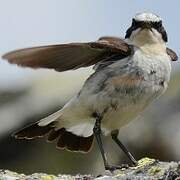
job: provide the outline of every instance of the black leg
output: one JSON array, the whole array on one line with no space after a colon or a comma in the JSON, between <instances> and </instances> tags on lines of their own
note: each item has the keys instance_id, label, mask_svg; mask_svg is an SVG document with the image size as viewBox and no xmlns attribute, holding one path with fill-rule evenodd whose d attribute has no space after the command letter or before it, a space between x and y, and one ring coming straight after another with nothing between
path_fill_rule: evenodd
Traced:
<instances>
[{"instance_id":1,"label":"black leg","mask_svg":"<svg viewBox=\"0 0 180 180\"><path fill-rule=\"evenodd\" d=\"M101 137L102 133L101 135L101 121L102 117L97 115L96 113L96 120L95 125L93 129L94 134L98 145L101 153L104 164L105 169L108 170L113 171L117 169L121 169L122 168L127 166L115 166L109 165L106 154L104 150L104 149Z\"/></svg>"},{"instance_id":2,"label":"black leg","mask_svg":"<svg viewBox=\"0 0 180 180\"><path fill-rule=\"evenodd\" d=\"M117 130L115 130L111 132L111 136L112 138L122 150L127 156L134 165L137 165L138 163L136 160L133 156L128 150L121 142L118 138L119 131Z\"/></svg>"},{"instance_id":3,"label":"black leg","mask_svg":"<svg viewBox=\"0 0 180 180\"><path fill-rule=\"evenodd\" d=\"M98 145L102 156L105 168L105 170L107 166L108 168L108 163L106 154L104 150L102 141L101 136L101 118L102 120L101 116L98 116L97 114L96 118L95 127L94 125L93 131Z\"/></svg>"}]
</instances>

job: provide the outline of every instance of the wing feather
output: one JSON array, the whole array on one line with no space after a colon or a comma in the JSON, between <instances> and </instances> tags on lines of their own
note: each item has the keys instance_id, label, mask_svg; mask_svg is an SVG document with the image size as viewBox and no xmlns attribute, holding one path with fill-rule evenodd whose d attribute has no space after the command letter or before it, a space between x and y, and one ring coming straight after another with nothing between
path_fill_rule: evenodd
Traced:
<instances>
[{"instance_id":1,"label":"wing feather","mask_svg":"<svg viewBox=\"0 0 180 180\"><path fill-rule=\"evenodd\" d=\"M168 48L166 50L167 53L170 57L172 61L177 61L178 60L178 56L177 55L172 49Z\"/></svg>"},{"instance_id":2,"label":"wing feather","mask_svg":"<svg viewBox=\"0 0 180 180\"><path fill-rule=\"evenodd\" d=\"M131 49L129 45L125 43L125 41L119 38L111 37L101 37L98 41L94 42L84 43L73 43L67 44L53 45L37 47L22 49L10 52L4 55L2 58L8 60L9 63L16 64L20 66L26 67L37 68L47 68L54 69L58 71L64 71L72 69L76 69L81 67L85 67L93 65L101 61L114 54L118 54L122 58L131 54Z\"/></svg>"}]
</instances>

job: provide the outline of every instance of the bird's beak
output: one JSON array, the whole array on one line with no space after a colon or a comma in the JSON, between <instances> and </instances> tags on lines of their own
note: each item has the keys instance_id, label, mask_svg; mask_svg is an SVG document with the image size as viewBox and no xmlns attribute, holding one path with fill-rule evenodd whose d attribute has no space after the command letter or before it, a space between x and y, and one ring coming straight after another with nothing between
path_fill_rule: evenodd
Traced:
<instances>
[{"instance_id":1,"label":"bird's beak","mask_svg":"<svg viewBox=\"0 0 180 180\"><path fill-rule=\"evenodd\" d=\"M142 29L147 29L151 30L151 28L152 28L150 23L146 22L145 21L142 25Z\"/></svg>"}]
</instances>

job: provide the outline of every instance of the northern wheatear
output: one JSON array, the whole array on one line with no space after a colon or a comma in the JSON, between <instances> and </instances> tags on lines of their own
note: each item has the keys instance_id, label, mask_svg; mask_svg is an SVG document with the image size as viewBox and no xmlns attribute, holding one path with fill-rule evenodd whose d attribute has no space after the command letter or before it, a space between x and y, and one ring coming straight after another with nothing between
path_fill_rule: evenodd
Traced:
<instances>
[{"instance_id":1,"label":"northern wheatear","mask_svg":"<svg viewBox=\"0 0 180 180\"><path fill-rule=\"evenodd\" d=\"M94 137L96 138L104 163L105 169L114 170L119 166L113 166L108 163L101 138L102 134L107 135L111 135L113 140L119 145L133 163L138 164L132 155L118 139L118 135L119 129L130 121L136 118L151 102L162 94L167 88L170 77L171 69L171 62L178 59L177 54L166 46L168 39L167 34L162 24L162 19L157 15L147 12L143 12L135 16L130 27L126 32L125 39L114 37L102 37L98 40L94 42L82 43L74 43L28 48L15 51L6 54L2 57L10 62L24 67L39 68L50 68L60 72L94 65L94 73L87 79L79 93L72 98L63 108L51 115L37 122L26 127L15 134L15 137L19 139L31 139L46 136L48 141L56 141L57 148L73 151L87 152L91 149Z\"/></svg>"}]
</instances>

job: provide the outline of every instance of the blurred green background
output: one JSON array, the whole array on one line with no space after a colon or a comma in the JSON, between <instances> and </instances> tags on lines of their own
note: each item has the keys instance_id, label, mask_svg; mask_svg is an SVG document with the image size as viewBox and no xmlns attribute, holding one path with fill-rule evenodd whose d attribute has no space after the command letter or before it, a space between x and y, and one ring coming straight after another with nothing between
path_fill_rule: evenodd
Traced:
<instances>
[{"instance_id":1,"label":"blurred green background","mask_svg":"<svg viewBox=\"0 0 180 180\"><path fill-rule=\"evenodd\" d=\"M98 174L104 170L102 160L96 144L90 153L86 154L73 153L64 151L57 150L54 143L47 143L42 139L28 141L16 140L10 136L13 132L32 122L34 122L54 112L62 107L73 95L79 91L83 83L93 70L89 68L61 73L48 70L31 70L27 68L23 69L9 64L1 60L0 63L0 152L0 169L8 169L22 173L44 172L49 173L69 173L73 174L80 173L93 173ZM173 49L179 54L179 40L180 14L178 14L180 5L180 1L176 0L166 2L158 1L131 1L85 0L38 0L40 1L33 0L29 1L17 0L12 1L8 0L0 0L0 20L1 24L0 35L0 55L14 49L33 46L71 42L96 40L99 36L110 35L119 36L123 37L128 26L130 25L132 16L138 12L147 11L151 11L157 13L164 19L164 23L169 35L169 41L168 46ZM170 84L166 94L152 104L140 117L121 129L119 137L134 155L139 159L145 156L167 161L173 160L180 161L180 113L179 109L180 105L180 69L179 62L173 62L173 72ZM109 138L105 137L104 140L109 160L115 164L128 163L127 158Z\"/></svg>"}]
</instances>

